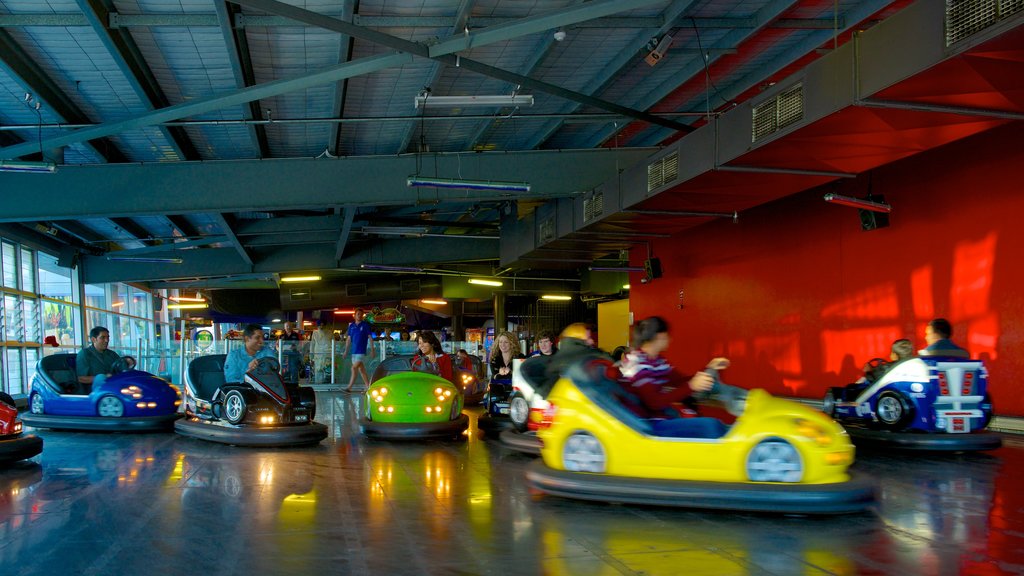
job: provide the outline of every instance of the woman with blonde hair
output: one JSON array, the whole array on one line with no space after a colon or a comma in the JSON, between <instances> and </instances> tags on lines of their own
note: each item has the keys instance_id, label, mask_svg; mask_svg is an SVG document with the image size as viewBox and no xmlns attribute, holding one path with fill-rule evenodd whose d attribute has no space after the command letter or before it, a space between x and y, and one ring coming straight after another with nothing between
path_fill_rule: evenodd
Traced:
<instances>
[{"instance_id":1,"label":"woman with blonde hair","mask_svg":"<svg viewBox=\"0 0 1024 576\"><path fill-rule=\"evenodd\" d=\"M518 338L509 331L501 331L496 335L490 355L491 383L511 383L513 360L519 358L523 358L520 349Z\"/></svg>"}]
</instances>

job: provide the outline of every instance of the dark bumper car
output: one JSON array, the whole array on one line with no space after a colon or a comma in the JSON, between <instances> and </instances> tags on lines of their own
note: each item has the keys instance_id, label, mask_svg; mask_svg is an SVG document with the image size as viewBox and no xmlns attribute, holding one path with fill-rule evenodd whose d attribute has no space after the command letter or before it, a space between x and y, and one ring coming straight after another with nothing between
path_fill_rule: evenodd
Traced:
<instances>
[{"instance_id":1,"label":"dark bumper car","mask_svg":"<svg viewBox=\"0 0 1024 576\"><path fill-rule=\"evenodd\" d=\"M43 440L35 435L24 434L22 422L18 418L18 413L13 399L5 393L0 392L0 465L27 459L39 454L43 447Z\"/></svg>"},{"instance_id":2,"label":"dark bumper car","mask_svg":"<svg viewBox=\"0 0 1024 576\"><path fill-rule=\"evenodd\" d=\"M828 390L823 401L823 411L842 423L857 446L926 451L981 451L999 448L1003 442L999 435L985 430L993 414L993 405L987 389L988 372L982 361L950 357L928 356L887 364L880 359L873 359L866 368L876 378Z\"/></svg>"},{"instance_id":3,"label":"dark bumper car","mask_svg":"<svg viewBox=\"0 0 1024 576\"><path fill-rule=\"evenodd\" d=\"M169 430L179 417L178 408L181 402L178 389L165 380L147 372L133 369L134 359L128 356L122 357L115 366L114 374L99 384L84 384L79 382L75 368L75 354L54 354L39 360L29 395L29 411L22 418L25 424L39 428L94 431L118 431L147 432Z\"/></svg>"},{"instance_id":4,"label":"dark bumper car","mask_svg":"<svg viewBox=\"0 0 1024 576\"><path fill-rule=\"evenodd\" d=\"M256 369L246 374L243 383L225 383L223 367L226 355L211 355L197 358L190 363L184 391L185 418L175 423L175 430L180 434L198 439L239 446L276 447L316 444L328 436L327 426L313 421L317 407L315 392L309 388L285 383L280 376L278 362L272 358L261 358Z\"/></svg>"}]
</instances>

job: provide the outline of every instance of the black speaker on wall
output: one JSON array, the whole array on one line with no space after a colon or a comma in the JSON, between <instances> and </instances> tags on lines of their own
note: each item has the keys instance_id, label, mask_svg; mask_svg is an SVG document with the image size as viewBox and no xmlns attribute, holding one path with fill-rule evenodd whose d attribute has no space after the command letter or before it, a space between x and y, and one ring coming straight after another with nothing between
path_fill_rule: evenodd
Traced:
<instances>
[{"instance_id":1,"label":"black speaker on wall","mask_svg":"<svg viewBox=\"0 0 1024 576\"><path fill-rule=\"evenodd\" d=\"M662 277L662 270L659 258L649 258L644 263L645 274L647 279L654 279Z\"/></svg>"},{"instance_id":2,"label":"black speaker on wall","mask_svg":"<svg viewBox=\"0 0 1024 576\"><path fill-rule=\"evenodd\" d=\"M75 247L66 245L61 248L59 253L57 262L58 266L68 268L76 268L79 260L79 255L78 251Z\"/></svg>"}]
</instances>

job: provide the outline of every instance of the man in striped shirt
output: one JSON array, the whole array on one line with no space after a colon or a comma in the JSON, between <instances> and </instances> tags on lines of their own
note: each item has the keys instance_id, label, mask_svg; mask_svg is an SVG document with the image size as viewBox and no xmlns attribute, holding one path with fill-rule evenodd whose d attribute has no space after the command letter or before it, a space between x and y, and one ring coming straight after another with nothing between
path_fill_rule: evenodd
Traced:
<instances>
[{"instance_id":1,"label":"man in striped shirt","mask_svg":"<svg viewBox=\"0 0 1024 576\"><path fill-rule=\"evenodd\" d=\"M699 372L688 379L678 373L661 354L667 349L670 341L667 322L663 319L655 316L641 321L634 327L633 340L635 348L624 357L620 367L624 387L636 397L637 401L628 406L638 416L650 419L669 419L697 415L694 410L679 405L694 395L702 397L717 396L721 393L744 392L740 389L718 382L717 372L730 366L728 358L716 357L707 364L705 371Z\"/></svg>"}]
</instances>

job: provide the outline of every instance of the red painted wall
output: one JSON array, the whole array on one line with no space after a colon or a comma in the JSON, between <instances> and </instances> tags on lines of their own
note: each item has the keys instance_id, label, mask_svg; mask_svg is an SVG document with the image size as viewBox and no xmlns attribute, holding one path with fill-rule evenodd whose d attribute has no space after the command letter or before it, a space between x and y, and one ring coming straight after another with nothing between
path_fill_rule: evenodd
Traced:
<instances>
[{"instance_id":1,"label":"red painted wall","mask_svg":"<svg viewBox=\"0 0 1024 576\"><path fill-rule=\"evenodd\" d=\"M824 203L822 196L829 191L864 197L869 186L868 176L813 190L741 213L738 225L722 219L653 243L653 254L661 259L664 276L645 285L632 273L631 307L636 320L657 314L669 320L673 339L668 356L682 371L698 371L711 356L726 355L733 361L725 380L747 387L763 387L774 393L819 399L827 387L852 382L860 375L860 367L872 357L887 356L891 341L905 336L924 348L924 326L932 317L944 316L954 324L954 340L988 363L991 390L998 415L1024 416L1024 348L1024 177L1023 123L1014 123L872 171L870 185L893 206L889 228L863 232L856 209ZM634 263L645 257L635 250Z\"/></svg>"}]
</instances>

